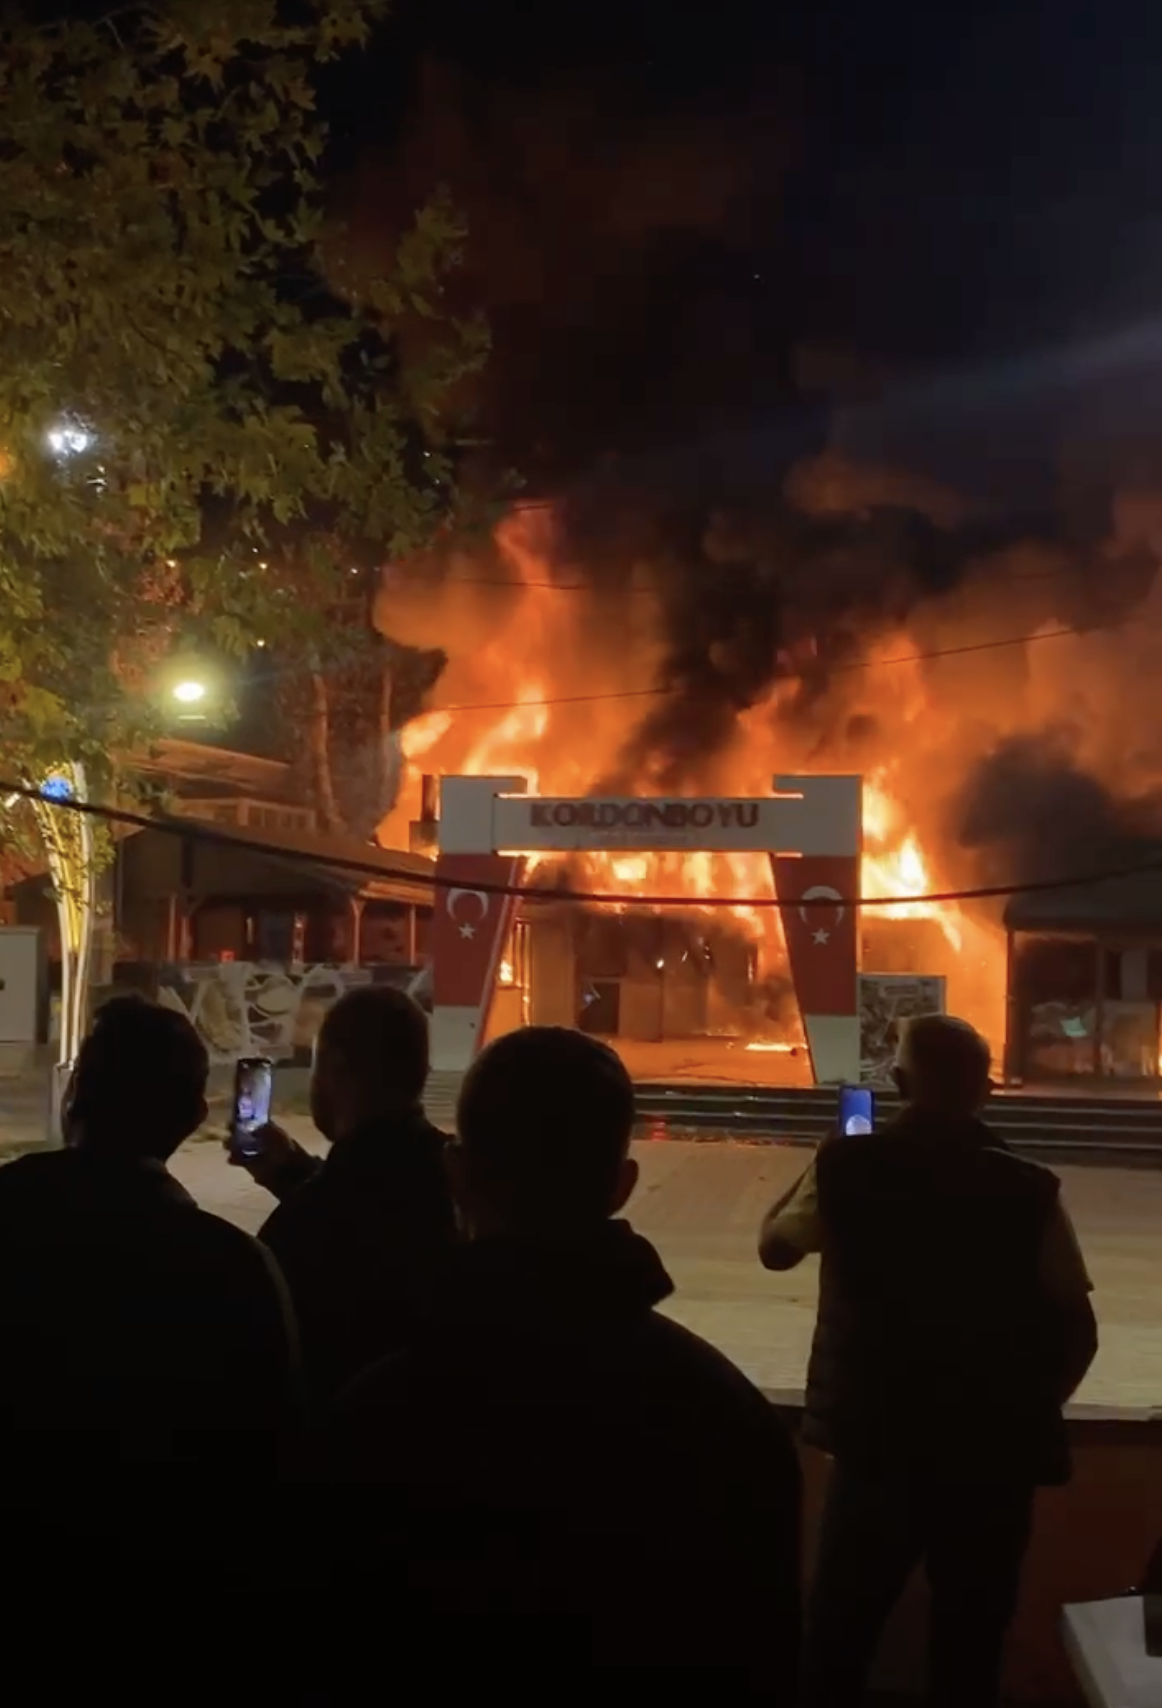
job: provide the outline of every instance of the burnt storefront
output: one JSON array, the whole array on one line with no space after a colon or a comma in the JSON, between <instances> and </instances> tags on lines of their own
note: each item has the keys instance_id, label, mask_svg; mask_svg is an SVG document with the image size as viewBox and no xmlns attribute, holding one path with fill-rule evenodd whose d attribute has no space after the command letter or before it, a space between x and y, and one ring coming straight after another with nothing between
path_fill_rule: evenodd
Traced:
<instances>
[{"instance_id":1,"label":"burnt storefront","mask_svg":"<svg viewBox=\"0 0 1162 1708\"><path fill-rule=\"evenodd\" d=\"M1014 895L1005 912L1009 941L1007 993L1006 1078L1010 1083L1080 1080L1156 1083L1159 1076L1159 1026L1162 997L1162 851L1149 849L1138 853L1141 870L1102 883Z\"/></svg>"},{"instance_id":2,"label":"burnt storefront","mask_svg":"<svg viewBox=\"0 0 1162 1708\"><path fill-rule=\"evenodd\" d=\"M635 910L589 909L548 898L526 901L501 955L487 1034L493 1037L524 1024L573 1026L605 1039L648 1044L694 1039L767 1040L769 1048L802 1044L802 1026L785 957L724 912L649 913ZM881 1056L890 1059L898 1039L897 1020L944 1005L944 979L939 975L948 950L937 925L927 920L875 920L864 931L862 962L875 970L860 976L860 1000L865 1078L882 1074Z\"/></svg>"},{"instance_id":3,"label":"burnt storefront","mask_svg":"<svg viewBox=\"0 0 1162 1708\"><path fill-rule=\"evenodd\" d=\"M752 1025L757 949L736 930L675 915L589 911L568 904L528 903L516 931L526 933L527 1017L532 1024L573 1025L594 1035L652 1042L664 1039L732 1034Z\"/></svg>"}]
</instances>

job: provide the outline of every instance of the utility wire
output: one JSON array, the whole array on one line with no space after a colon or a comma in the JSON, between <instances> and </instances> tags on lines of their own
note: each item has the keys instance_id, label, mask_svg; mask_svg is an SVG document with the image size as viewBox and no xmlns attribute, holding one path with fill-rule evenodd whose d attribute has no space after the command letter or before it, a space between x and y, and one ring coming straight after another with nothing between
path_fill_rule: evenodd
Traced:
<instances>
[{"instance_id":1,"label":"utility wire","mask_svg":"<svg viewBox=\"0 0 1162 1708\"><path fill-rule=\"evenodd\" d=\"M870 659L828 667L830 674L857 672L948 657L959 656L1070 636L1085 638L1094 633L1115 631L1126 625L1120 622L1084 628L1068 627L882 659ZM450 713L511 710L526 707L535 708L651 697L670 697L687 692L686 686L657 687L506 702L465 703L430 707L416 717L440 711Z\"/></svg>"},{"instance_id":2,"label":"utility wire","mask_svg":"<svg viewBox=\"0 0 1162 1708\"><path fill-rule=\"evenodd\" d=\"M960 656L1070 636L1085 638L1092 634L1114 632L1126 626L1124 620L1114 623L1093 625L1087 628L1067 627L881 659L866 659L827 667L829 675L859 672L948 657ZM438 712L455 713L486 711L504 711L640 699L673 697L688 692L685 684L671 687L657 686L644 688L501 702L472 702L427 707L414 715L418 718ZM322 669L306 660L248 674L240 685L242 691L307 672L328 676L340 668L346 668L346 662L325 664ZM176 725L206 727L213 721L209 716L192 713L174 718Z\"/></svg>"},{"instance_id":3,"label":"utility wire","mask_svg":"<svg viewBox=\"0 0 1162 1708\"><path fill-rule=\"evenodd\" d=\"M829 674L851 673L999 649L1070 636L1085 638L1094 633L1112 632L1126 625L1121 621L1082 628L1074 626L1029 633L982 642L909 654L887 659L865 659L827 667ZM503 702L471 702L425 708L417 717L440 711L451 713L483 711L500 711L645 698L671 697L687 692L686 686L654 686L646 688ZM252 686L306 671L317 671L318 667L304 661L249 675L247 685ZM340 666L325 666L319 673L325 676Z\"/></svg>"},{"instance_id":4,"label":"utility wire","mask_svg":"<svg viewBox=\"0 0 1162 1708\"><path fill-rule=\"evenodd\" d=\"M905 896L818 898L784 901L774 896L740 897L645 896L638 894L584 891L472 880L466 885L463 875L438 877L435 873L408 871L330 853L282 846L187 820L144 814L90 802L51 798L30 786L0 778L0 795L36 800L55 809L76 812L135 829L154 830L188 840L374 878L422 885L437 890L470 888L477 893L534 900L667 909L721 907L771 908L783 912L805 908L849 909L955 903L1085 887L1162 871L1162 854L1144 862L1064 877Z\"/></svg>"},{"instance_id":5,"label":"utility wire","mask_svg":"<svg viewBox=\"0 0 1162 1708\"><path fill-rule=\"evenodd\" d=\"M1095 624L1088 627L1068 626L960 646L932 650L886 659L867 659L828 667L830 674L850 673L946 657L958 656L1068 636L1085 637L1092 633L1112 631L1125 626L1124 619L1114 623ZM429 711L498 711L516 709L521 706L542 707L616 700L665 697L685 692L683 687L656 687L522 701L470 703L428 708ZM325 663L321 670L317 664L297 662L250 674L245 682L252 686L308 671L327 676L344 667L347 663ZM490 585L520 587L557 588L557 583L457 582L444 585ZM560 584L561 590L591 591L587 584ZM1037 579L1050 572L1030 572L1028 579ZM651 589L631 590L653 596Z\"/></svg>"}]
</instances>

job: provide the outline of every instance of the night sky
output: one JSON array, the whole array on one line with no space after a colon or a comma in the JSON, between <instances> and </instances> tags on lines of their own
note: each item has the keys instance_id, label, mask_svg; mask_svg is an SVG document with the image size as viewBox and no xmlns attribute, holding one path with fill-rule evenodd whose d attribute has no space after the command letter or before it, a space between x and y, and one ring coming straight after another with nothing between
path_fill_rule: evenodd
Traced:
<instances>
[{"instance_id":1,"label":"night sky","mask_svg":"<svg viewBox=\"0 0 1162 1708\"><path fill-rule=\"evenodd\" d=\"M447 181L472 221L465 290L489 310L496 350L480 406L499 451L544 490L610 457L653 460L692 450L774 461L825 405L831 436L1026 507L1057 499L1063 484L1099 495L1113 477L1153 478L1159 438L1162 154L1157 76L1162 20L1124 5L1073 1L946 8L913 0L835 0L788 8L731 0L687 14L653 0L598 0L535 11L510 1L404 0L365 65L329 86L340 200L357 244L371 252L431 184Z\"/></svg>"},{"instance_id":2,"label":"night sky","mask_svg":"<svg viewBox=\"0 0 1162 1708\"><path fill-rule=\"evenodd\" d=\"M779 717L830 762L861 764L895 753L891 706L859 663L875 638L906 631L933 653L933 700L976 730L962 790L936 807L942 843L970 848L992 877L1047 870L1065 829L1086 818L1097 850L1114 848L1125 828L1122 802L1158 771L1148 714L1123 731L1118 694L1137 630L1104 657L1096 643L1050 704L1018 713L1034 670L1024 639L1043 627L1101 631L1138 615L1155 577L1158 528L1126 535L1127 498L1162 516L1162 17L1115 0L942 6L919 0L832 0L782 7L732 0L680 14L657 0L591 0L538 14L512 1L405 0L365 65L332 81L336 198L360 261L389 258L392 232L435 183L446 182L471 222L463 296L488 310L495 350L477 401L494 456L554 503L561 563L610 590L649 561L660 589L666 695L630 734L613 770L678 788L727 741L741 709L762 701L788 653L813 660ZM788 471L826 448L843 466L839 507L805 516ZM938 652L966 638L1012 649L971 661L954 683ZM988 727L983 709L1004 705L1006 729ZM1162 794L1152 793L1150 822L1162 824ZM1111 756L1132 754L1122 779Z\"/></svg>"}]
</instances>

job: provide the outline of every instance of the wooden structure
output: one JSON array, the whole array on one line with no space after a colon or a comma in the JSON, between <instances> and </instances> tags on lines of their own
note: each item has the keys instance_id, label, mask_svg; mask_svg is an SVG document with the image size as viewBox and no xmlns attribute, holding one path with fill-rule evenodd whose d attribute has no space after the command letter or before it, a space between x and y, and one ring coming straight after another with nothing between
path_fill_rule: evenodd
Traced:
<instances>
[{"instance_id":1,"label":"wooden structure","mask_svg":"<svg viewBox=\"0 0 1162 1708\"><path fill-rule=\"evenodd\" d=\"M1098 882L1015 894L1004 910L1008 941L1005 1066L1006 1082L1100 1079L1154 1085L1159 1077L1159 1017L1162 1000L1162 844L1136 843L1109 860L1130 874Z\"/></svg>"}]
</instances>

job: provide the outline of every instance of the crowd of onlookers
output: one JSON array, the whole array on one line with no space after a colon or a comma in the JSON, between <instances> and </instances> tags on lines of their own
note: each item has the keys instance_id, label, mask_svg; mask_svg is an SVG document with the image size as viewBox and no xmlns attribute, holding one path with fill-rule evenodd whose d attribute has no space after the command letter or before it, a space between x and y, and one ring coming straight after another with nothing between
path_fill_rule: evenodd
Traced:
<instances>
[{"instance_id":1,"label":"crowd of onlookers","mask_svg":"<svg viewBox=\"0 0 1162 1708\"><path fill-rule=\"evenodd\" d=\"M319 1158L272 1125L257 1159L229 1153L276 1200L256 1239L197 1206L166 1165L206 1117L206 1050L184 1016L135 998L107 1003L82 1046L63 1109L65 1145L0 1168L0 1435L6 1466L0 1518L27 1552L146 1589L159 1577L249 1599L251 1624L273 1597L281 1655L295 1642L298 1608L350 1618L398 1659L410 1646L447 1669L466 1664L561 1695L590 1667L712 1668L721 1683L775 1703L834 1708L860 1702L881 1629L913 1569L923 1561L932 1590L930 1688L939 1708L994 1708L1037 1486L1069 1476L1062 1412L1097 1346L1088 1278L1053 1175L1010 1154L979 1119L989 1085L988 1049L968 1026L941 1018L913 1024L897 1069L906 1113L875 1135L827 1141L760 1229L760 1261L776 1271L820 1253L820 1303L801 1435L834 1459L809 1594L801 1606L801 1480L796 1446L781 1415L727 1358L660 1310L674 1287L656 1250L622 1217L636 1186L633 1084L613 1051L574 1031L531 1027L492 1043L464 1077L454 1140L424 1118L428 1023L401 992L367 987L331 1008L316 1041L310 1113L328 1148Z\"/></svg>"}]
</instances>

